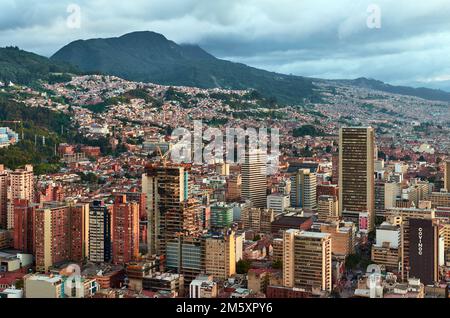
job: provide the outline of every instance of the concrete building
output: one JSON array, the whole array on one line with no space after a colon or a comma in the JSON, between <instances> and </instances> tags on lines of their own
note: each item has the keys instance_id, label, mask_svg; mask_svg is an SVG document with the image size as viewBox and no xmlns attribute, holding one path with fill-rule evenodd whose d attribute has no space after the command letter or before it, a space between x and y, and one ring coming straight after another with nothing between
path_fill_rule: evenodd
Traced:
<instances>
[{"instance_id":1,"label":"concrete building","mask_svg":"<svg viewBox=\"0 0 450 318\"><path fill-rule=\"evenodd\" d=\"M235 237L235 233L230 230L227 234L219 236L210 236L205 239L205 272L219 279L225 280L236 274L236 260Z\"/></svg>"},{"instance_id":2,"label":"concrete building","mask_svg":"<svg viewBox=\"0 0 450 318\"><path fill-rule=\"evenodd\" d=\"M245 230L251 230L257 233L271 233L271 225L275 218L274 210L270 209L253 208L249 207L245 207L242 211L241 216L242 228Z\"/></svg>"},{"instance_id":3,"label":"concrete building","mask_svg":"<svg viewBox=\"0 0 450 318\"><path fill-rule=\"evenodd\" d=\"M394 225L388 222L384 222L377 228L376 233L376 243L372 246L371 257L372 261L376 264L382 266L385 270L390 272L399 273L401 268L400 264L401 260L400 257L401 235L401 227L398 225Z\"/></svg>"},{"instance_id":4,"label":"concrete building","mask_svg":"<svg viewBox=\"0 0 450 318\"><path fill-rule=\"evenodd\" d=\"M404 282L410 276L411 267L410 260L410 248L411 244L410 227L410 219L420 219L431 220L435 218L435 209L403 208L395 208L387 211L388 219L391 224L400 225L401 227L400 259L400 267L401 278Z\"/></svg>"},{"instance_id":5,"label":"concrete building","mask_svg":"<svg viewBox=\"0 0 450 318\"><path fill-rule=\"evenodd\" d=\"M56 275L57 276L52 276L36 274L32 274L24 277L24 294L25 298L63 298L64 294L63 284L63 280L62 276Z\"/></svg>"},{"instance_id":6,"label":"concrete building","mask_svg":"<svg viewBox=\"0 0 450 318\"><path fill-rule=\"evenodd\" d=\"M242 178L242 188L241 195L242 199L252 201L253 207L260 208L266 208L267 186L267 154L260 150L250 150L246 149L244 161L241 168Z\"/></svg>"},{"instance_id":7,"label":"concrete building","mask_svg":"<svg viewBox=\"0 0 450 318\"><path fill-rule=\"evenodd\" d=\"M24 169L18 169L9 173L9 180L8 203L8 221L7 228L10 229L14 228L14 199L24 199L30 202L34 202L34 179L33 166L29 165L25 165Z\"/></svg>"},{"instance_id":8,"label":"concrete building","mask_svg":"<svg viewBox=\"0 0 450 318\"><path fill-rule=\"evenodd\" d=\"M148 234L147 239L148 249L148 253L152 255L164 255L167 242L177 239L178 234L182 233L187 236L197 236L200 229L197 220L201 219L201 207L198 201L189 197L191 185L187 168L176 165L165 166L161 165L148 165L142 178L142 192L146 194L147 198L147 204Z\"/></svg>"},{"instance_id":9,"label":"concrete building","mask_svg":"<svg viewBox=\"0 0 450 318\"><path fill-rule=\"evenodd\" d=\"M226 197L228 202L236 202L240 200L241 199L242 183L242 175L240 174L233 174L227 181L227 190Z\"/></svg>"},{"instance_id":10,"label":"concrete building","mask_svg":"<svg viewBox=\"0 0 450 318\"><path fill-rule=\"evenodd\" d=\"M184 297L184 279L183 275L178 274L166 273L158 274L151 276L147 276L143 278L143 289L154 292L163 292L174 295L174 297Z\"/></svg>"},{"instance_id":11,"label":"concrete building","mask_svg":"<svg viewBox=\"0 0 450 318\"><path fill-rule=\"evenodd\" d=\"M450 192L450 159L449 161L445 161L444 166L444 188L446 192Z\"/></svg>"},{"instance_id":12,"label":"concrete building","mask_svg":"<svg viewBox=\"0 0 450 318\"><path fill-rule=\"evenodd\" d=\"M320 232L330 234L332 242L332 253L335 257L340 259L344 259L348 256L355 253L356 230L356 226L351 222L333 222L320 224Z\"/></svg>"},{"instance_id":13,"label":"concrete building","mask_svg":"<svg viewBox=\"0 0 450 318\"><path fill-rule=\"evenodd\" d=\"M337 220L339 217L339 210L338 201L337 197L333 196L323 195L319 197L318 202L318 220L320 221Z\"/></svg>"},{"instance_id":14,"label":"concrete building","mask_svg":"<svg viewBox=\"0 0 450 318\"><path fill-rule=\"evenodd\" d=\"M315 210L317 207L317 197L316 193L317 181L317 175L309 169L299 169L291 178L291 207L302 208L305 210Z\"/></svg>"},{"instance_id":15,"label":"concrete building","mask_svg":"<svg viewBox=\"0 0 450 318\"><path fill-rule=\"evenodd\" d=\"M284 233L283 242L283 279L284 287L293 288L299 288L309 292L319 291L326 291L330 292L332 289L332 246L331 235L326 233L306 232L298 230L289 230Z\"/></svg>"},{"instance_id":16,"label":"concrete building","mask_svg":"<svg viewBox=\"0 0 450 318\"><path fill-rule=\"evenodd\" d=\"M280 194L274 194L267 196L267 209L272 209L275 213L279 214L284 212L286 208L290 207L290 198L288 195Z\"/></svg>"},{"instance_id":17,"label":"concrete building","mask_svg":"<svg viewBox=\"0 0 450 318\"><path fill-rule=\"evenodd\" d=\"M359 216L361 212L368 214L368 231L374 229L375 221L375 199L374 176L375 144L375 133L373 128L351 127L353 128L341 128L339 138L339 210L342 215L357 224Z\"/></svg>"},{"instance_id":18,"label":"concrete building","mask_svg":"<svg viewBox=\"0 0 450 318\"><path fill-rule=\"evenodd\" d=\"M111 219L112 207L106 205L101 201L94 201L90 204L89 211L89 260L93 262L109 262L111 259Z\"/></svg>"},{"instance_id":19,"label":"concrete building","mask_svg":"<svg viewBox=\"0 0 450 318\"><path fill-rule=\"evenodd\" d=\"M34 244L36 264L36 270L40 272L47 272L52 265L62 262L71 260L70 249L70 213L69 206L63 204L55 203L43 208L36 209L34 221L34 230L33 230L35 239Z\"/></svg>"},{"instance_id":20,"label":"concrete building","mask_svg":"<svg viewBox=\"0 0 450 318\"><path fill-rule=\"evenodd\" d=\"M212 275L199 275L196 279L192 281L189 287L189 298L204 298L209 299L218 297L219 289L217 282L214 282Z\"/></svg>"},{"instance_id":21,"label":"concrete building","mask_svg":"<svg viewBox=\"0 0 450 318\"><path fill-rule=\"evenodd\" d=\"M222 202L220 202L215 204L211 205L210 226L211 228L216 229L222 229L230 227L233 223L233 206L227 204Z\"/></svg>"}]
</instances>

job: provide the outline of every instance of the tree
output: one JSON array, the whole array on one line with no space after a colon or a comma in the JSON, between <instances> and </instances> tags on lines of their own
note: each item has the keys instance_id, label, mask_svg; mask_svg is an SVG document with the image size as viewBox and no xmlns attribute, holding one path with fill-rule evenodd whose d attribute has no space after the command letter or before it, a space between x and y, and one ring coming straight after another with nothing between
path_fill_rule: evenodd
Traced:
<instances>
[{"instance_id":1,"label":"tree","mask_svg":"<svg viewBox=\"0 0 450 318\"><path fill-rule=\"evenodd\" d=\"M237 262L236 267L236 272L239 274L247 274L251 267L251 261L247 260L241 260Z\"/></svg>"}]
</instances>

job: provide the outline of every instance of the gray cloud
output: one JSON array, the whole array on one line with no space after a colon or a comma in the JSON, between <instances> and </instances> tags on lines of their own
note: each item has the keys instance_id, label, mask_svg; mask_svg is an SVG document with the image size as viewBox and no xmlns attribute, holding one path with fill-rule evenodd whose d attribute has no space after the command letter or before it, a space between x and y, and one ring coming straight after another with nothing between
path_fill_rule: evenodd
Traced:
<instances>
[{"instance_id":1,"label":"gray cloud","mask_svg":"<svg viewBox=\"0 0 450 318\"><path fill-rule=\"evenodd\" d=\"M150 30L161 33L176 42L197 43L216 56L279 72L327 78L351 78L363 76L375 78L393 83L449 89L450 71L450 18L450 2L446 0L430 0L423 2L400 0L395 1L385 0L216 0L135 0L131 1L107 0L61 0L57 1L3 0L0 15L0 45L16 45L24 49L48 56L70 41L81 39L116 36L136 30ZM382 29L369 29L366 24L368 6L373 3L378 4L382 11ZM68 15L67 6L72 3L78 4L81 9L81 29L69 29L66 24Z\"/></svg>"}]
</instances>

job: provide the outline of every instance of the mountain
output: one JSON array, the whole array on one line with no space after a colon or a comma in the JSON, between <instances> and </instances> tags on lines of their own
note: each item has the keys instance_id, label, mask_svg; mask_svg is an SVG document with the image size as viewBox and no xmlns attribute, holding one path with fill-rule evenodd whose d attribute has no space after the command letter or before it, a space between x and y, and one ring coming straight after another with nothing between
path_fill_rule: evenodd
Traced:
<instances>
[{"instance_id":1,"label":"mountain","mask_svg":"<svg viewBox=\"0 0 450 318\"><path fill-rule=\"evenodd\" d=\"M17 83L22 84L28 84L38 79L56 80L56 77L61 77L61 75L57 75L54 73L77 73L76 68L65 63L54 61L36 54L21 50L16 47L8 47L4 48L0 48L0 81Z\"/></svg>"},{"instance_id":2,"label":"mountain","mask_svg":"<svg viewBox=\"0 0 450 318\"><path fill-rule=\"evenodd\" d=\"M389 93L407 96L412 96L434 101L443 101L450 102L450 93L439 89L434 89L419 87L421 88L415 88L403 86L393 86L377 80L364 78L359 78L354 80L348 80L328 81L330 82L334 82L351 86L381 91Z\"/></svg>"},{"instance_id":3,"label":"mountain","mask_svg":"<svg viewBox=\"0 0 450 318\"><path fill-rule=\"evenodd\" d=\"M285 103L298 103L306 99L314 99L317 95L315 94L313 80L298 76L285 75L266 71L240 64L219 59L208 53L196 45L180 45L167 39L163 35L152 32L135 32L116 38L81 40L75 41L62 48L51 57L51 61L67 62L78 67L82 71L91 72L95 71L116 76L135 81L151 82L165 85L184 86L191 86L203 88L252 89L256 90L266 97L274 97L279 101Z\"/></svg>"}]
</instances>

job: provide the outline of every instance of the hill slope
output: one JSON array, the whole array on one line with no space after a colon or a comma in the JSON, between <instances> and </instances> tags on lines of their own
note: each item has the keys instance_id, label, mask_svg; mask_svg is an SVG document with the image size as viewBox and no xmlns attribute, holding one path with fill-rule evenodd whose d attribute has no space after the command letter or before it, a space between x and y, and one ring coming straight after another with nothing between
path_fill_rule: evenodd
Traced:
<instances>
[{"instance_id":1,"label":"hill slope","mask_svg":"<svg viewBox=\"0 0 450 318\"><path fill-rule=\"evenodd\" d=\"M297 76L291 76L274 73L254 68L241 64L218 59L208 53L196 45L179 45L172 41L167 40L163 35L152 32L134 32L117 38L82 40L73 42L64 47L52 56L51 60L67 62L78 67L83 71L96 71L121 77L129 80L159 83L164 85L193 86L202 88L255 89L267 97L276 97L280 102L289 103L298 103L315 97L314 86L311 79Z\"/></svg>"},{"instance_id":2,"label":"hill slope","mask_svg":"<svg viewBox=\"0 0 450 318\"><path fill-rule=\"evenodd\" d=\"M8 47L4 48L0 48L0 81L17 83L22 84L28 84L38 79L52 80L53 77L57 77L52 73L75 73L77 72L75 68L64 63L52 61L45 57L32 53L21 50L15 47Z\"/></svg>"},{"instance_id":3,"label":"hill slope","mask_svg":"<svg viewBox=\"0 0 450 318\"><path fill-rule=\"evenodd\" d=\"M340 80L336 82L347 84L346 85L350 86L355 86L368 89L377 90L389 93L402 95L409 96L413 96L429 100L441 101L445 101L450 102L450 93L442 90L426 88L415 88L403 86L398 86L390 85L380 81L372 79L363 78L359 78L354 80Z\"/></svg>"}]
</instances>

